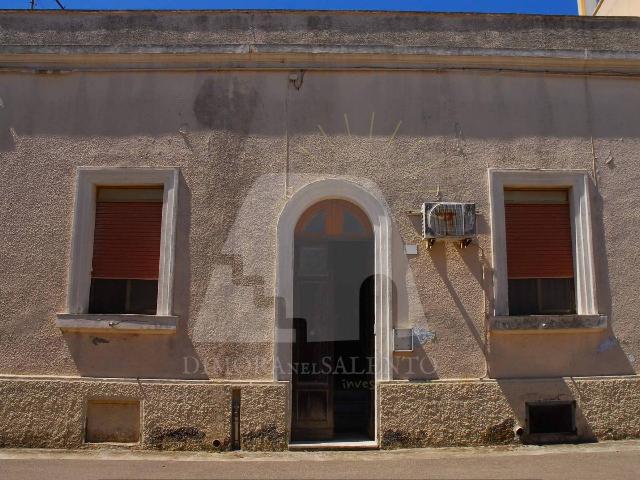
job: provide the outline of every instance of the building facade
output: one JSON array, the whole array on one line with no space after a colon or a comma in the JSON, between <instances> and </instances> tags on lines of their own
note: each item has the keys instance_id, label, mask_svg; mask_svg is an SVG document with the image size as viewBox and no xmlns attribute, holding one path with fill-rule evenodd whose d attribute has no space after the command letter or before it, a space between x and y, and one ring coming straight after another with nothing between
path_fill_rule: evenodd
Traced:
<instances>
[{"instance_id":1,"label":"building facade","mask_svg":"<svg viewBox=\"0 0 640 480\"><path fill-rule=\"evenodd\" d=\"M382 448L618 439L640 437L640 336L636 330L640 283L635 247L639 240L638 195L640 21L625 19L499 15L294 12L3 12L0 16L0 155L2 162L2 282L0 446L74 448L108 441L137 448L278 450L327 442Z\"/></svg>"}]
</instances>

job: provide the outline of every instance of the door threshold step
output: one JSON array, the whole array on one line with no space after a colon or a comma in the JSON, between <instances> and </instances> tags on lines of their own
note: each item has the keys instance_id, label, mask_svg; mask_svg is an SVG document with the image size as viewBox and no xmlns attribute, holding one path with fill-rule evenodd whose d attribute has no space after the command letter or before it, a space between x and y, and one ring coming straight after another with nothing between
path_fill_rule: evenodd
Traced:
<instances>
[{"instance_id":1,"label":"door threshold step","mask_svg":"<svg viewBox=\"0 0 640 480\"><path fill-rule=\"evenodd\" d=\"M352 441L346 440L334 440L326 441L295 441L289 443L289 450L300 450L304 451L309 450L371 450L380 449L376 440L358 440Z\"/></svg>"}]
</instances>

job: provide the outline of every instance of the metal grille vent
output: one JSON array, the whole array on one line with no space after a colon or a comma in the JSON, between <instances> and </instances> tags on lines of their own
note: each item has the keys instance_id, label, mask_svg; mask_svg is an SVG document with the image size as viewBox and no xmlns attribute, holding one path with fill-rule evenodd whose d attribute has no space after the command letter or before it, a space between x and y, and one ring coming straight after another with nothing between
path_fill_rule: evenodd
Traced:
<instances>
[{"instance_id":1,"label":"metal grille vent","mask_svg":"<svg viewBox=\"0 0 640 480\"><path fill-rule=\"evenodd\" d=\"M460 239L474 237L476 232L475 211L475 204L471 203L432 202L423 204L423 236L428 239L445 238Z\"/></svg>"}]
</instances>

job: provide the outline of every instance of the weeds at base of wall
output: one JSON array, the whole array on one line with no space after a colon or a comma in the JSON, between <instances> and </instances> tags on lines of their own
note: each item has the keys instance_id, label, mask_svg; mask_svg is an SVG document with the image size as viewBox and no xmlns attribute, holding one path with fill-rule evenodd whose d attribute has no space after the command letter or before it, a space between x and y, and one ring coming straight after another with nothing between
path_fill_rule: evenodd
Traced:
<instances>
[{"instance_id":1,"label":"weeds at base of wall","mask_svg":"<svg viewBox=\"0 0 640 480\"><path fill-rule=\"evenodd\" d=\"M434 437L433 432L421 430L414 432L409 432L402 430L385 430L381 436L381 448L386 449L413 448L440 447L460 447L484 445L505 445L518 444L513 429L516 423L513 418L506 418L500 423L487 427L485 431L477 435L469 435L468 440L464 441L454 438L447 438L443 436Z\"/></svg>"},{"instance_id":2,"label":"weeds at base of wall","mask_svg":"<svg viewBox=\"0 0 640 480\"><path fill-rule=\"evenodd\" d=\"M227 450L229 443L227 438L216 447L213 443L215 441L207 442L206 433L195 427L191 426L184 426L186 427L168 428L155 427L151 430L146 439L145 446L149 448L158 450L181 451L192 451L196 450L207 451L218 451Z\"/></svg>"},{"instance_id":3,"label":"weeds at base of wall","mask_svg":"<svg viewBox=\"0 0 640 480\"><path fill-rule=\"evenodd\" d=\"M82 444L77 437L71 438L67 438L57 437L53 438L49 437L44 433L18 432L13 436L8 432L2 432L2 436L0 436L0 449L17 448L59 449L72 449L81 448Z\"/></svg>"},{"instance_id":4,"label":"weeds at base of wall","mask_svg":"<svg viewBox=\"0 0 640 480\"><path fill-rule=\"evenodd\" d=\"M482 442L486 444L495 445L504 445L517 443L515 439L514 428L517 422L512 418L508 418L497 424L489 426L482 437Z\"/></svg>"},{"instance_id":5,"label":"weeds at base of wall","mask_svg":"<svg viewBox=\"0 0 640 480\"><path fill-rule=\"evenodd\" d=\"M282 451L287 449L286 433L278 430L277 425L268 425L256 430L250 430L242 432L241 439L242 450L255 451Z\"/></svg>"},{"instance_id":6,"label":"weeds at base of wall","mask_svg":"<svg viewBox=\"0 0 640 480\"><path fill-rule=\"evenodd\" d=\"M610 428L601 432L598 437L598 440L604 440L608 441L613 440L623 440L636 439L640 438L640 431L631 432L621 431L617 429L615 430Z\"/></svg>"}]
</instances>

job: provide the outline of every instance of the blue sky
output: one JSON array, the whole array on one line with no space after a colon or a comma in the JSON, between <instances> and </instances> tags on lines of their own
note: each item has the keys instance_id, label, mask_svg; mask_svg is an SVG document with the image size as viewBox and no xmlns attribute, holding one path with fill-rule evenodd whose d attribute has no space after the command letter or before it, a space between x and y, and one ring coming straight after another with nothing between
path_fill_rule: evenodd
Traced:
<instances>
[{"instance_id":1,"label":"blue sky","mask_svg":"<svg viewBox=\"0 0 640 480\"><path fill-rule=\"evenodd\" d=\"M59 0L68 9L181 9L283 9L358 10L432 11L453 12L489 12L514 13L577 14L577 0L571 0ZM0 8L29 8L30 0L0 0ZM37 7L45 9L58 8L54 0L37 0Z\"/></svg>"}]
</instances>

